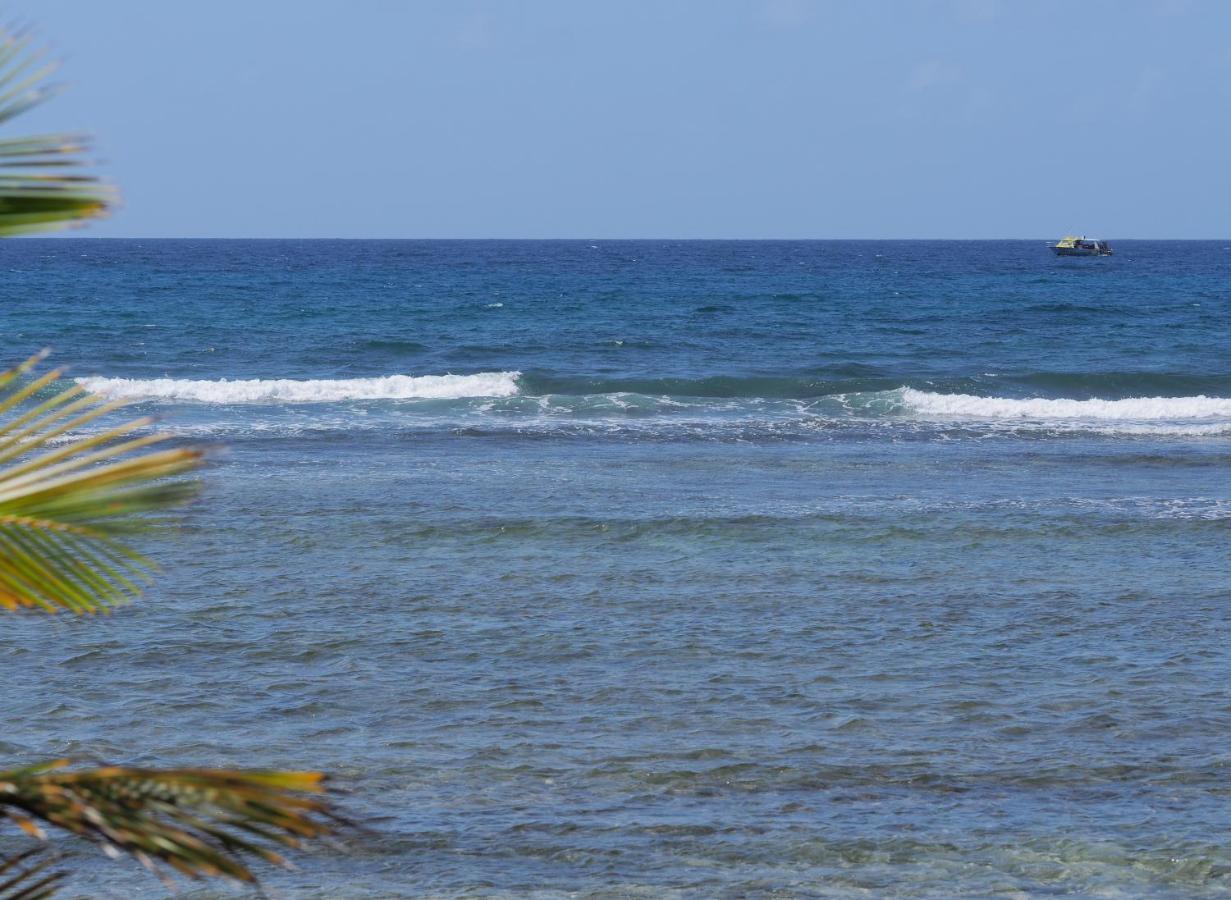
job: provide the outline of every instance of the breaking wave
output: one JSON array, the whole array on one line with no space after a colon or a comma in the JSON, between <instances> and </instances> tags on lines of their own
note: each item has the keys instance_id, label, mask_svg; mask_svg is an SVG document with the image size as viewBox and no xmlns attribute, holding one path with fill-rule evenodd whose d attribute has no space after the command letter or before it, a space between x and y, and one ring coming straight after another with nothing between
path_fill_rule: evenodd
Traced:
<instances>
[{"instance_id":1,"label":"breaking wave","mask_svg":"<svg viewBox=\"0 0 1231 900\"><path fill-rule=\"evenodd\" d=\"M220 380L92 378L80 378L77 382L90 391L114 398L172 400L216 404L253 403L323 403L356 400L409 399L454 399L514 396L518 391L518 372L494 372L469 375L396 375L368 378L309 380L276 379Z\"/></svg>"},{"instance_id":2,"label":"breaking wave","mask_svg":"<svg viewBox=\"0 0 1231 900\"><path fill-rule=\"evenodd\" d=\"M230 380L83 378L78 381L89 390L114 398L200 404L206 407L260 405L266 409L275 430L322 426L332 429L375 428L537 430L552 434L601 432L674 433L779 437L845 430L889 429L891 433L1002 434L1210 437L1231 435L1231 398L1204 395L1110 399L987 396L957 391L937 391L902 385L889 387L848 382L842 390L815 395L816 381L797 397L783 396L785 383L761 378L757 386L772 388L760 396L730 396L730 386L713 379L636 385L660 389L652 393L609 389L633 384L576 378L574 384L508 371L461 375L396 375L367 378L306 380L278 379ZM411 406L400 403L353 408L327 405L357 401L415 401ZM311 426L294 410L303 407L315 422Z\"/></svg>"},{"instance_id":3,"label":"breaking wave","mask_svg":"<svg viewBox=\"0 0 1231 900\"><path fill-rule=\"evenodd\" d=\"M1231 417L1231 398L1208 397L1203 395L1183 397L1143 397L1115 400L1093 399L1039 398L1017 399L998 397L983 397L966 394L942 394L904 388L900 390L902 404L910 411L927 416L1008 420L1061 420L1142 422L1163 421L1182 421Z\"/></svg>"}]
</instances>

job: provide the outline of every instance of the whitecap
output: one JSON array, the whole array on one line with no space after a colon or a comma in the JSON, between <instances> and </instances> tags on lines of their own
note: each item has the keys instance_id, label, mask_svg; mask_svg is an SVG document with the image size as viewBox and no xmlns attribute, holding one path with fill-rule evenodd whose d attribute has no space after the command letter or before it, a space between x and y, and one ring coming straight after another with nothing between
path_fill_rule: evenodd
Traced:
<instances>
[{"instance_id":1,"label":"whitecap","mask_svg":"<svg viewBox=\"0 0 1231 900\"><path fill-rule=\"evenodd\" d=\"M1231 398L1210 397L1202 395L1183 397L1142 397L1113 400L1098 399L1038 398L1019 399L999 397L982 397L966 394L945 394L902 388L900 394L902 403L912 412L927 416L962 417L997 419L1131 421L1141 422L1186 420L1231 417Z\"/></svg>"},{"instance_id":2,"label":"whitecap","mask_svg":"<svg viewBox=\"0 0 1231 900\"><path fill-rule=\"evenodd\" d=\"M244 403L320 403L355 400L404 399L455 399L475 397L509 397L518 394L518 371L480 373L471 375L396 375L368 378L296 380L289 379L197 380L164 378L138 379L91 377L76 379L87 390L112 398L173 400L215 404Z\"/></svg>"}]
</instances>

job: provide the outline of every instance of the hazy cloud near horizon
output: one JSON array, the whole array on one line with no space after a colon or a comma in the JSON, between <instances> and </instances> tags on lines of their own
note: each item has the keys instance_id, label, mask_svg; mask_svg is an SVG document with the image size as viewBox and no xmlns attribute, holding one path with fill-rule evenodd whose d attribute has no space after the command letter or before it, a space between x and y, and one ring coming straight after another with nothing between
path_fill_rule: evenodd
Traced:
<instances>
[{"instance_id":1,"label":"hazy cloud near horizon","mask_svg":"<svg viewBox=\"0 0 1231 900\"><path fill-rule=\"evenodd\" d=\"M119 0L106 4L24 0L9 13L33 24L64 63L71 91L9 127L9 132L86 128L96 133L104 171L122 185L126 206L89 234L102 236L476 237L1048 237L1072 230L1113 237L1219 237L1230 233L1223 220L1231 90L1231 4L1202 0L1007 3L994 0L747 0L743 2L422 2L215 2L207 6Z\"/></svg>"}]
</instances>

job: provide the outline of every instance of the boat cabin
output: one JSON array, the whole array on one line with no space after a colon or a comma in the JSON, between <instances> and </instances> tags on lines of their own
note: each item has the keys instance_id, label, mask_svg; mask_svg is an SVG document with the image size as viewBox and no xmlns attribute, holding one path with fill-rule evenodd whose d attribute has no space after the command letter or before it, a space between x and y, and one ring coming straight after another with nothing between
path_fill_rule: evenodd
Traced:
<instances>
[{"instance_id":1,"label":"boat cabin","mask_svg":"<svg viewBox=\"0 0 1231 900\"><path fill-rule=\"evenodd\" d=\"M1083 236L1070 235L1064 237L1051 248L1059 256L1111 256L1113 251L1107 241L1087 238Z\"/></svg>"}]
</instances>

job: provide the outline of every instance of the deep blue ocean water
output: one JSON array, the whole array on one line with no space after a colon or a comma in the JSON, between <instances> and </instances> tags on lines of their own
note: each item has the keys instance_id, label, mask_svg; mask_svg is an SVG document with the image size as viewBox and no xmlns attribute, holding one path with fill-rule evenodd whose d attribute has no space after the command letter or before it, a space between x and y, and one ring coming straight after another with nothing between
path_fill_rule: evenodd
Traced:
<instances>
[{"instance_id":1,"label":"deep blue ocean water","mask_svg":"<svg viewBox=\"0 0 1231 900\"><path fill-rule=\"evenodd\" d=\"M0 324L13 361L44 345L96 391L130 398L186 440L216 446L203 500L183 514L178 532L145 542L166 571L141 603L100 621L9 617L0 642L8 667L0 750L13 761L72 755L145 763L319 767L338 774L348 810L374 827L345 854L323 849L266 882L282 896L677 896L681 897L1224 896L1231 879L1231 242L1118 242L1112 259L1056 260L1041 242L420 242L25 240L0 245ZM68 896L127 896L160 888L137 868L87 854L87 871Z\"/></svg>"}]
</instances>

